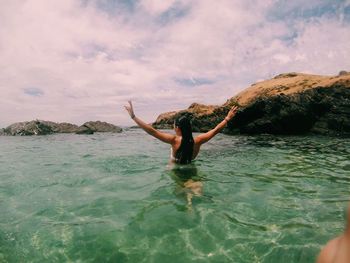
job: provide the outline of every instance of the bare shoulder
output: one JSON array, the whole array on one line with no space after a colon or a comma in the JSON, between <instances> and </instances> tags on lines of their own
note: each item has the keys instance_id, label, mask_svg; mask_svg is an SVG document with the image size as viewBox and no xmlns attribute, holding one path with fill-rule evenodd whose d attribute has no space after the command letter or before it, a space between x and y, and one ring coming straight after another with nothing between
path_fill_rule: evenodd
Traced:
<instances>
[{"instance_id":1,"label":"bare shoulder","mask_svg":"<svg viewBox=\"0 0 350 263\"><path fill-rule=\"evenodd\" d=\"M210 139L210 137L208 133L204 133L197 135L194 139L194 143L198 145L200 145L204 143Z\"/></svg>"},{"instance_id":2,"label":"bare shoulder","mask_svg":"<svg viewBox=\"0 0 350 263\"><path fill-rule=\"evenodd\" d=\"M174 135L174 139L172 145L173 148L178 149L176 148L180 147L181 143L181 137L176 135Z\"/></svg>"},{"instance_id":3,"label":"bare shoulder","mask_svg":"<svg viewBox=\"0 0 350 263\"><path fill-rule=\"evenodd\" d=\"M194 144L199 144L200 142L200 137L198 136L197 135L194 139Z\"/></svg>"},{"instance_id":4,"label":"bare shoulder","mask_svg":"<svg viewBox=\"0 0 350 263\"><path fill-rule=\"evenodd\" d=\"M332 263L334 259L341 237L337 237L329 241L322 249L318 257L317 262L318 263Z\"/></svg>"},{"instance_id":5,"label":"bare shoulder","mask_svg":"<svg viewBox=\"0 0 350 263\"><path fill-rule=\"evenodd\" d=\"M175 144L181 144L181 142L182 138L179 136L175 135L175 139L174 140Z\"/></svg>"}]
</instances>

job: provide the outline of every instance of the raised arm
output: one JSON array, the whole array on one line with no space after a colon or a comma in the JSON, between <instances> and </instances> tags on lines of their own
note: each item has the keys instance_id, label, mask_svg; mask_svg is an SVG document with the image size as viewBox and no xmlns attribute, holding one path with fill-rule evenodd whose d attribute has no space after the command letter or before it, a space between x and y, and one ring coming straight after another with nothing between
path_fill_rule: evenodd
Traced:
<instances>
[{"instance_id":1,"label":"raised arm","mask_svg":"<svg viewBox=\"0 0 350 263\"><path fill-rule=\"evenodd\" d=\"M176 136L171 134L161 132L154 128L150 125L146 123L139 118L135 116L132 103L133 102L129 101L128 100L129 106L124 106L125 108L128 112L130 116L135 122L135 123L149 134L154 137L164 142L169 144L173 144L175 141Z\"/></svg>"},{"instance_id":2,"label":"raised arm","mask_svg":"<svg viewBox=\"0 0 350 263\"><path fill-rule=\"evenodd\" d=\"M237 106L233 106L230 110L227 115L222 122L221 122L213 129L205 133L200 135L195 138L195 142L201 144L208 142L211 139L224 128L227 124L235 115L238 108Z\"/></svg>"}]
</instances>

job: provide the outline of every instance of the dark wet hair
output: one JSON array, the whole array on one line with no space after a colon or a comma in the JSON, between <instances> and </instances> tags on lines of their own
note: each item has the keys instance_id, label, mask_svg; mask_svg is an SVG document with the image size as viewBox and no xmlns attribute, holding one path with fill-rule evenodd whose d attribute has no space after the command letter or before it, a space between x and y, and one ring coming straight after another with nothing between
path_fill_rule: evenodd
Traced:
<instances>
[{"instance_id":1,"label":"dark wet hair","mask_svg":"<svg viewBox=\"0 0 350 263\"><path fill-rule=\"evenodd\" d=\"M175 162L181 164L188 164L191 162L192 158L194 142L192 134L192 128L190 120L185 116L184 116L177 118L175 121L175 126L181 129L182 137L181 144L175 155Z\"/></svg>"}]
</instances>

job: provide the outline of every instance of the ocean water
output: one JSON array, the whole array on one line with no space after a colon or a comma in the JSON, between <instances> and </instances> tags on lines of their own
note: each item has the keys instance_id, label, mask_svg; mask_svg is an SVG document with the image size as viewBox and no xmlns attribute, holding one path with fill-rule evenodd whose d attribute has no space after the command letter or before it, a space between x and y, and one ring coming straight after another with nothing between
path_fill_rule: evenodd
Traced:
<instances>
[{"instance_id":1,"label":"ocean water","mask_svg":"<svg viewBox=\"0 0 350 263\"><path fill-rule=\"evenodd\" d=\"M338 138L302 136L229 136L220 134L204 146L194 164L188 167L168 165L169 146L150 137L141 130L136 129L117 134L107 134L81 135L63 134L33 137L0 137L0 262L264 262L268 263L279 262L314 262L321 247L329 240L344 230L344 211L350 198L350 138Z\"/></svg>"}]
</instances>

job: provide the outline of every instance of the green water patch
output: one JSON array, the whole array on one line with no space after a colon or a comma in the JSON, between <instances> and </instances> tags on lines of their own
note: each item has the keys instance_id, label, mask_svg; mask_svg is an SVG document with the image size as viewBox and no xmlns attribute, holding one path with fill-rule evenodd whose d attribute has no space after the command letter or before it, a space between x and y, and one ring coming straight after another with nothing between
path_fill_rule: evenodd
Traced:
<instances>
[{"instance_id":1,"label":"green water patch","mask_svg":"<svg viewBox=\"0 0 350 263\"><path fill-rule=\"evenodd\" d=\"M322 246L330 239L342 233L344 226L344 211L349 201L350 173L350 138L275 136L233 136L219 135L203 147L192 169L175 169L168 165L169 145L163 144L148 136L140 130L130 130L121 134L67 135L58 135L35 137L0 137L1 149L0 164L0 262L269 262L314 262Z\"/></svg>"}]
</instances>

